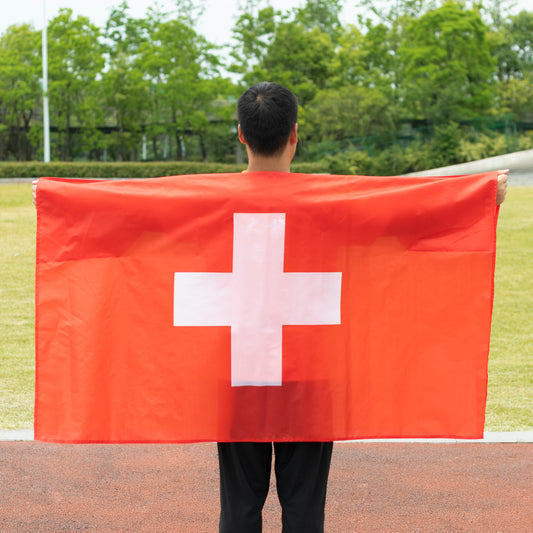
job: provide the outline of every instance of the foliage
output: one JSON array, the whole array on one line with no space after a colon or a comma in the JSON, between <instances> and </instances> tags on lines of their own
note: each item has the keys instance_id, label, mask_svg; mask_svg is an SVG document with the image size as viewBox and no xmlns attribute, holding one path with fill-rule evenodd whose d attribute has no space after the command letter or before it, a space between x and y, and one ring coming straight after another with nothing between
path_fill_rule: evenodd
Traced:
<instances>
[{"instance_id":1,"label":"foliage","mask_svg":"<svg viewBox=\"0 0 533 533\"><path fill-rule=\"evenodd\" d=\"M141 163L137 162L105 163L54 162L50 163L34 162L22 162L18 163L10 162L0 162L0 181L4 178L29 178L50 177L106 179L111 178L148 178L178 175L241 172L246 168L243 164L206 163L202 162L171 161L169 162L155 162ZM302 173L321 173L328 172L328 166L322 162L296 162L292 166L292 171Z\"/></svg>"},{"instance_id":2,"label":"foliage","mask_svg":"<svg viewBox=\"0 0 533 533\"><path fill-rule=\"evenodd\" d=\"M39 78L41 62L38 51L41 43L39 33L33 30L28 25L10 26L0 40L0 159L6 159L10 154L18 160L31 159L37 148L30 143L29 134L36 108L40 95Z\"/></svg>"},{"instance_id":3,"label":"foliage","mask_svg":"<svg viewBox=\"0 0 533 533\"><path fill-rule=\"evenodd\" d=\"M24 177L35 178L44 177L89 178L145 178L204 173L233 172L243 171L243 165L177 161L171 162L150 162L146 163L132 162L108 163L53 162L48 164L39 162L19 163L0 163L0 175L5 178L14 177Z\"/></svg>"},{"instance_id":4,"label":"foliage","mask_svg":"<svg viewBox=\"0 0 533 533\"><path fill-rule=\"evenodd\" d=\"M241 74L245 74L259 63L265 55L265 51L272 41L277 26L282 19L281 12L274 10L271 6L256 11L260 0L248 0L233 29L233 36L235 43L230 55L234 62L230 65L230 71Z\"/></svg>"},{"instance_id":5,"label":"foliage","mask_svg":"<svg viewBox=\"0 0 533 533\"><path fill-rule=\"evenodd\" d=\"M405 81L404 93L406 103L412 115L418 118L426 117L431 123L479 116L492 106L493 92L490 85L494 75L495 65L486 36L486 28L477 10L466 10L461 4L448 0L438 9L428 12L418 19L412 21L408 29L409 38L402 43L398 52L403 57Z\"/></svg>"},{"instance_id":6,"label":"foliage","mask_svg":"<svg viewBox=\"0 0 533 533\"><path fill-rule=\"evenodd\" d=\"M342 7L342 0L307 0L304 6L295 10L295 20L303 25L307 29L317 28L322 32L328 34L334 42L342 28L339 17Z\"/></svg>"},{"instance_id":7,"label":"foliage","mask_svg":"<svg viewBox=\"0 0 533 533\"><path fill-rule=\"evenodd\" d=\"M405 137L411 138L413 134L415 138L403 143L402 140L384 137L364 138L359 146L347 145L341 150L333 142L334 148L327 153L328 143L321 145L324 149L322 156L316 163L321 166L323 172L343 174L392 175L399 175L466 162L473 161L504 154L509 152L510 135L490 130L477 130L469 126L461 127L457 124L451 123L435 127L433 132L409 134L405 133ZM515 146L516 151L533 149L533 134L520 137Z\"/></svg>"},{"instance_id":8,"label":"foliage","mask_svg":"<svg viewBox=\"0 0 533 533\"><path fill-rule=\"evenodd\" d=\"M51 119L59 129L60 136L57 148L61 158L67 161L77 154L73 151L71 127L76 123L80 126L82 141L81 151L86 152L98 147L100 136L96 128L103 120L96 88L96 78L102 71L104 64L103 50L100 41L100 30L85 17L79 16L74 20L71 9L61 9L58 16L50 22L48 30L49 67L50 82L49 86Z\"/></svg>"},{"instance_id":9,"label":"foliage","mask_svg":"<svg viewBox=\"0 0 533 533\"><path fill-rule=\"evenodd\" d=\"M274 80L290 89L298 96L300 102L303 106L314 97L318 89L325 88L332 73L331 67L335 53L333 43L330 36L316 27L307 30L303 24L296 22L283 22L278 25L271 44L267 49L264 56L257 66L243 78L249 83L255 83L265 80Z\"/></svg>"},{"instance_id":10,"label":"foliage","mask_svg":"<svg viewBox=\"0 0 533 533\"><path fill-rule=\"evenodd\" d=\"M104 33L104 48L108 58L108 70L102 75L101 88L101 96L106 109L107 121L112 123L114 127L111 139L107 141L107 147L110 152L112 159L119 161L138 158L137 150L142 137L142 128L147 111L149 88L138 62L139 50L144 42L148 41L148 22L144 19L134 19L129 15L127 3L123 2L111 12Z\"/></svg>"},{"instance_id":11,"label":"foliage","mask_svg":"<svg viewBox=\"0 0 533 533\"><path fill-rule=\"evenodd\" d=\"M329 155L325 157L325 160L329 173L333 174L348 175L352 174L361 175L371 174L371 161L369 157L366 153L359 151L348 151L333 155Z\"/></svg>"},{"instance_id":12,"label":"foliage","mask_svg":"<svg viewBox=\"0 0 533 533\"><path fill-rule=\"evenodd\" d=\"M299 121L301 127L301 131L306 139L319 142L329 140L339 140L367 136L386 131L394 130L394 120L389 105L389 101L383 92L373 87L344 86L338 89L326 89L318 91L312 101L302 109Z\"/></svg>"},{"instance_id":13,"label":"foliage","mask_svg":"<svg viewBox=\"0 0 533 533\"><path fill-rule=\"evenodd\" d=\"M387 164L389 173L424 164L448 164L466 157L456 146L469 132L462 126L444 142L443 134L466 120L505 116L533 129L533 11L510 14L511 0L396 0L357 0L363 9L356 25L341 23L342 0L307 0L295 9L275 10L267 0L243 0L233 30L233 43L225 47L225 55L196 30L199 15L207 4L190 0L174 0L174 10L166 14L157 5L140 18L133 17L125 0L112 10L104 28L97 28L86 17L74 17L71 10L62 10L48 25L52 152L53 160L126 161L165 161L174 160L230 162L241 159L236 140L236 99L246 85L265 80L276 81L292 89L300 99L299 159L313 161L335 149L364 148L375 162L370 167L381 172ZM42 133L40 77L40 34L27 25L10 27L0 38L0 160L30 160L42 157ZM418 142L415 135L407 142L402 132L412 131L425 127L436 135L430 150L425 138ZM506 144L508 150L520 144L520 140ZM391 139L398 143L395 148L387 144Z\"/></svg>"}]
</instances>

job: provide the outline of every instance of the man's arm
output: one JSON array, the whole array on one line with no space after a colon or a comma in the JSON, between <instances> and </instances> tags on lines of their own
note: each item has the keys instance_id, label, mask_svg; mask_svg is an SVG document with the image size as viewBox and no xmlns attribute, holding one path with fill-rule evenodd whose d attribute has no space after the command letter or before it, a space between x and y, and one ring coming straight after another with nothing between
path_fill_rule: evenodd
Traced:
<instances>
[{"instance_id":1,"label":"man's arm","mask_svg":"<svg viewBox=\"0 0 533 533\"><path fill-rule=\"evenodd\" d=\"M496 205L500 205L505 199L507 190L508 176L509 169L498 171L498 181L497 192ZM32 198L35 206L36 200L37 181L32 181Z\"/></svg>"},{"instance_id":2,"label":"man's arm","mask_svg":"<svg viewBox=\"0 0 533 533\"><path fill-rule=\"evenodd\" d=\"M32 181L32 196L33 204L36 205L36 195L37 185L37 181Z\"/></svg>"}]
</instances>

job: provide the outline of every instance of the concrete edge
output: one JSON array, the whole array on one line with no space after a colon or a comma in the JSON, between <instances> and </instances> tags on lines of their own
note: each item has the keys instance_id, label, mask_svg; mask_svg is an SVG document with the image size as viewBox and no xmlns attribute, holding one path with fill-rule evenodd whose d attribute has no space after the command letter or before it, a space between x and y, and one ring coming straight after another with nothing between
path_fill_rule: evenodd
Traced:
<instances>
[{"instance_id":1,"label":"concrete edge","mask_svg":"<svg viewBox=\"0 0 533 533\"><path fill-rule=\"evenodd\" d=\"M512 171L527 170L531 170L531 161L533 157L533 149L523 151L510 153L470 162L453 165L406 174L406 176L441 176L454 175L471 174L510 168L512 174Z\"/></svg>"},{"instance_id":2,"label":"concrete edge","mask_svg":"<svg viewBox=\"0 0 533 533\"><path fill-rule=\"evenodd\" d=\"M365 439L359 440L339 441L338 444L347 443L438 443L533 443L533 431L523 431L521 432L484 432L484 439L445 439L441 438L425 439ZM0 441L34 441L34 432L32 428L28 430L0 430Z\"/></svg>"},{"instance_id":3,"label":"concrete edge","mask_svg":"<svg viewBox=\"0 0 533 533\"><path fill-rule=\"evenodd\" d=\"M30 441L34 440L34 433L33 429L15 430L0 430L0 441Z\"/></svg>"},{"instance_id":4,"label":"concrete edge","mask_svg":"<svg viewBox=\"0 0 533 533\"><path fill-rule=\"evenodd\" d=\"M520 432L484 432L484 439L459 439L437 438L422 438L400 439L396 438L390 439L368 439L344 441L354 443L358 442L363 443L437 443L435 444L443 443L533 443L533 431L524 431Z\"/></svg>"}]
</instances>

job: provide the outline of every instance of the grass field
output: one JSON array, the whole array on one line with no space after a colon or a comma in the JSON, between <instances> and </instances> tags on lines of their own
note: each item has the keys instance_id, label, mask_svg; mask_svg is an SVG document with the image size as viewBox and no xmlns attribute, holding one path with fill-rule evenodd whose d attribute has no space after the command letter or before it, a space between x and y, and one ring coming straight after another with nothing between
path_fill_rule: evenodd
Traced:
<instances>
[{"instance_id":1,"label":"grass field","mask_svg":"<svg viewBox=\"0 0 533 533\"><path fill-rule=\"evenodd\" d=\"M34 279L36 214L31 199L31 185L27 184L0 185L0 375L0 429L20 429L33 427L34 375Z\"/></svg>"},{"instance_id":2,"label":"grass field","mask_svg":"<svg viewBox=\"0 0 533 533\"><path fill-rule=\"evenodd\" d=\"M507 199L501 210L498 233L498 249L496 269L496 286L489 371L489 386L486 429L492 431L510 431L533 430L533 187L514 187L509 190ZM0 429L29 429L33 426L34 374L34 299L35 211L31 201L31 186L27 184L0 185Z\"/></svg>"}]
</instances>

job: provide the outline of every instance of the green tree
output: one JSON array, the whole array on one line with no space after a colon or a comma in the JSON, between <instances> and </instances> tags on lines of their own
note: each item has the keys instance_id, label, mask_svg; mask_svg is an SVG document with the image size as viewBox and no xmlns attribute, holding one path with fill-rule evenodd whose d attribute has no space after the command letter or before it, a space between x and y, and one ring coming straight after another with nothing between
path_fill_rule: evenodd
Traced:
<instances>
[{"instance_id":1,"label":"green tree","mask_svg":"<svg viewBox=\"0 0 533 533\"><path fill-rule=\"evenodd\" d=\"M59 148L62 159L69 160L77 154L73 151L72 131L74 127L80 128L84 145L82 152L92 148L97 148L99 136L97 126L102 123L101 105L98 96L98 79L104 67L103 49L100 40L100 31L87 17L79 16L74 19L72 9L61 9L58 15L49 23L48 34L51 123L58 127L60 134Z\"/></svg>"},{"instance_id":2,"label":"green tree","mask_svg":"<svg viewBox=\"0 0 533 533\"><path fill-rule=\"evenodd\" d=\"M466 9L462 4L452 1L446 1L442 7L426 13L418 19L412 21L408 29L409 38L404 40L398 50L399 60L403 67L403 97L408 110L414 118L425 119L432 123L453 120L460 120L489 113L493 104L494 94L491 85L495 71L495 62L491 56L489 43L486 37L487 29L478 11Z\"/></svg>"},{"instance_id":3,"label":"green tree","mask_svg":"<svg viewBox=\"0 0 533 533\"><path fill-rule=\"evenodd\" d=\"M247 0L243 7L232 31L234 44L230 53L232 60L229 71L243 75L248 72L263 60L270 45L274 38L277 27L284 18L280 12L269 6L261 9L258 7L264 2L260 0Z\"/></svg>"},{"instance_id":4,"label":"green tree","mask_svg":"<svg viewBox=\"0 0 533 533\"><path fill-rule=\"evenodd\" d=\"M263 59L253 70L244 76L244 80L249 83L254 83L266 80L274 80L290 89L298 96L300 104L304 105L313 99L318 90L326 87L333 72L333 62L335 54L335 50L330 36L316 27L308 30L300 22L282 22L277 27L273 41L268 47Z\"/></svg>"},{"instance_id":5,"label":"green tree","mask_svg":"<svg viewBox=\"0 0 533 533\"><path fill-rule=\"evenodd\" d=\"M498 111L504 114L511 113L519 120L533 120L533 80L530 78L525 79L516 77L512 77L499 83L498 88L498 96L499 102Z\"/></svg>"},{"instance_id":6,"label":"green tree","mask_svg":"<svg viewBox=\"0 0 533 533\"><path fill-rule=\"evenodd\" d=\"M144 122L148 113L150 84L145 77L140 58L140 49L149 39L149 21L145 19L135 19L130 16L127 3L123 2L112 11L107 21L104 33L105 52L107 57L107 66L101 81L101 96L106 112L106 122L112 124L117 131L106 141L112 158L119 160L138 159L138 151L142 138Z\"/></svg>"},{"instance_id":7,"label":"green tree","mask_svg":"<svg viewBox=\"0 0 533 533\"><path fill-rule=\"evenodd\" d=\"M191 27L195 27L199 19L204 12L206 7L205 4L206 0L174 0L176 7L176 17L186 24Z\"/></svg>"},{"instance_id":8,"label":"green tree","mask_svg":"<svg viewBox=\"0 0 533 533\"><path fill-rule=\"evenodd\" d=\"M363 34L356 26L349 26L344 29L339 39L335 61L335 81L336 85L354 84L364 86L377 86L383 89L390 88L395 85L396 79L394 52L395 43L391 41L393 37L391 29L382 24L373 25L368 23Z\"/></svg>"},{"instance_id":9,"label":"green tree","mask_svg":"<svg viewBox=\"0 0 533 533\"><path fill-rule=\"evenodd\" d=\"M355 3L361 11L360 20L361 24L367 25L370 18L377 19L383 24L390 28L397 24L400 19L416 19L428 11L436 9L437 5L437 0L396 0L392 2L389 0L359 0Z\"/></svg>"},{"instance_id":10,"label":"green tree","mask_svg":"<svg viewBox=\"0 0 533 533\"><path fill-rule=\"evenodd\" d=\"M497 16L498 24L493 24L492 30L489 35L489 39L493 55L497 62L497 74L498 80L504 82L514 78L526 78L533 73L533 13L525 11L521 11L518 15L512 16L506 19Z\"/></svg>"},{"instance_id":11,"label":"green tree","mask_svg":"<svg viewBox=\"0 0 533 533\"><path fill-rule=\"evenodd\" d=\"M159 159L158 138L162 135L174 134L176 142L176 154L179 159L183 151L182 143L183 133L187 131L193 132L198 136L203 160L207 158L207 150L204 140L204 135L210 124L209 114L213 111L212 104L216 99L215 85L211 83L211 76L217 75L218 59L212 52L214 47L198 34L185 20L176 19L167 21L154 20L151 30L151 40L143 43L139 50L141 64L150 84L150 122L147 130L151 138L155 158Z\"/></svg>"},{"instance_id":12,"label":"green tree","mask_svg":"<svg viewBox=\"0 0 533 533\"><path fill-rule=\"evenodd\" d=\"M497 75L498 83L496 89L498 97L497 113L513 113L517 119L533 119L533 13L526 11L522 11L516 15L511 16L506 19L499 19L499 25L495 26L490 35L490 41L493 55L497 62Z\"/></svg>"},{"instance_id":13,"label":"green tree","mask_svg":"<svg viewBox=\"0 0 533 533\"><path fill-rule=\"evenodd\" d=\"M306 0L304 7L297 8L295 12L295 18L296 22L300 22L306 29L310 29L317 27L323 32L329 34L335 43L342 27L339 18L342 7L342 0Z\"/></svg>"},{"instance_id":14,"label":"green tree","mask_svg":"<svg viewBox=\"0 0 533 533\"><path fill-rule=\"evenodd\" d=\"M523 10L515 16L510 17L510 21L508 25L508 33L512 46L516 53L518 58L520 72L525 77L533 74L533 12Z\"/></svg>"},{"instance_id":15,"label":"green tree","mask_svg":"<svg viewBox=\"0 0 533 533\"><path fill-rule=\"evenodd\" d=\"M41 60L40 51L41 41L40 34L27 25L10 26L0 39L0 159L5 159L10 155L18 160L30 160L34 152L30 140L30 130L40 99L40 92L39 81L41 70Z\"/></svg>"},{"instance_id":16,"label":"green tree","mask_svg":"<svg viewBox=\"0 0 533 533\"><path fill-rule=\"evenodd\" d=\"M314 142L340 141L373 135L394 129L394 119L387 96L376 87L353 86L347 85L336 89L325 89L318 92L313 100L302 109L299 121L300 129L304 139Z\"/></svg>"}]
</instances>

